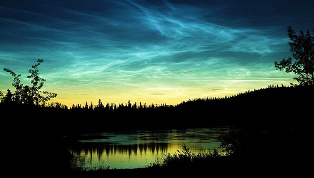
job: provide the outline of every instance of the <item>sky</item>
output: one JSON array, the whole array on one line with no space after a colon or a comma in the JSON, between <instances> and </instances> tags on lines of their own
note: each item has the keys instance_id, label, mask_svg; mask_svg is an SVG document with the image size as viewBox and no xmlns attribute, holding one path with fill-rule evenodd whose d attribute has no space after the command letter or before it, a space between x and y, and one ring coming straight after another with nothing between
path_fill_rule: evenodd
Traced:
<instances>
[{"instance_id":1,"label":"sky","mask_svg":"<svg viewBox=\"0 0 314 178\"><path fill-rule=\"evenodd\" d=\"M314 4L312 0L208 0L146 0L34 0L30 1L22 0L0 0L0 69L0 91L6 94L7 90L16 91L12 85L13 77L2 69L7 68L21 75L20 79L24 85L32 85L27 77L29 69L40 59L44 60L38 68L40 77L46 79L42 90L58 94L51 102L56 102L69 106L86 103L96 105L99 99L104 103L115 104L136 103L160 105L161 104L176 105L182 102L195 99L231 96L244 92L267 87L271 85L288 85L295 82L293 74L276 70L273 64L291 56L287 27L291 26L297 33L314 29Z\"/></svg>"}]
</instances>

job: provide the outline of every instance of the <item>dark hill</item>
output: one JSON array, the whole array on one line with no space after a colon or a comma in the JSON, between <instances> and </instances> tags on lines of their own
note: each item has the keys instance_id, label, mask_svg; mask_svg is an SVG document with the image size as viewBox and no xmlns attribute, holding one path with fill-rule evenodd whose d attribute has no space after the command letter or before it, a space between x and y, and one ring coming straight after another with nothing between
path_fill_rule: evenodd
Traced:
<instances>
[{"instance_id":1,"label":"dark hill","mask_svg":"<svg viewBox=\"0 0 314 178\"><path fill-rule=\"evenodd\" d=\"M197 116L193 119L198 120L197 118L203 118L199 121L220 125L231 125L266 126L270 127L298 125L308 125L312 114L314 95L314 88L312 84L311 86L293 86L289 87L281 86L270 86L266 88L241 93L234 96L222 98L216 98L196 99L181 103L175 108L179 111L181 111L182 115Z\"/></svg>"}]
</instances>

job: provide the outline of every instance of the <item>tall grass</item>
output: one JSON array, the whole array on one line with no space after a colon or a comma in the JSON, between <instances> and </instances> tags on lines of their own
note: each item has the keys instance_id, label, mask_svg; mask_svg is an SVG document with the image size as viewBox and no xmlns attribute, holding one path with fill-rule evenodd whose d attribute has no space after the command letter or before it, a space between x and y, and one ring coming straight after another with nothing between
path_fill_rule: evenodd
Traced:
<instances>
[{"instance_id":1,"label":"tall grass","mask_svg":"<svg viewBox=\"0 0 314 178\"><path fill-rule=\"evenodd\" d=\"M220 154L217 149L209 150L204 150L197 154L192 152L188 147L184 145L182 150L177 150L177 152L173 154L169 153L158 158L157 159L155 163L151 163L147 168L168 167L195 167L199 167L207 163L212 162L217 159L223 156L223 154Z\"/></svg>"}]
</instances>

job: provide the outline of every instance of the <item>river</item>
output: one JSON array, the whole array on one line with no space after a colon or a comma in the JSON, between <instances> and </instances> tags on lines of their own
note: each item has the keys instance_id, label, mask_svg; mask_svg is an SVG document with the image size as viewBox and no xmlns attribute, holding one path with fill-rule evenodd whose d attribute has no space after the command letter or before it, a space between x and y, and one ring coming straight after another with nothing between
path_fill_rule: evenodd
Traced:
<instances>
[{"instance_id":1,"label":"river","mask_svg":"<svg viewBox=\"0 0 314 178\"><path fill-rule=\"evenodd\" d=\"M89 134L84 134L76 136L76 144L70 145L68 149L77 158L72 161L72 167L81 168L87 170L103 168L118 169L123 169L142 168L161 161L163 157L169 154L172 155L183 151L183 147L187 148L194 154L211 151L216 149L221 152L219 136L223 133L227 132L229 128L190 128L188 129L154 130L132 130L124 131L104 132Z\"/></svg>"}]
</instances>

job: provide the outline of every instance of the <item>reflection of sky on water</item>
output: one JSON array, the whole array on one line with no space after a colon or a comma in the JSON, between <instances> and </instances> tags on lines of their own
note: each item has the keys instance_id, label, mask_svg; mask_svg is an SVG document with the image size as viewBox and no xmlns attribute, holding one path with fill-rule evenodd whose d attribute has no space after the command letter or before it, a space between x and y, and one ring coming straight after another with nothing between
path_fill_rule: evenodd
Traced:
<instances>
[{"instance_id":1,"label":"reflection of sky on water","mask_svg":"<svg viewBox=\"0 0 314 178\"><path fill-rule=\"evenodd\" d=\"M134 144L151 142L156 143L164 142L181 141L188 142L189 140L192 142L198 141L199 142L205 141L205 142L217 140L220 132L226 131L226 129L206 128L198 128L196 129L191 129L175 130L177 129L169 130L157 130L151 131L147 130L141 131L132 131L110 132L104 132L96 134L87 134L79 136L78 139L81 142L91 142L104 143L127 144Z\"/></svg>"},{"instance_id":2,"label":"reflection of sky on water","mask_svg":"<svg viewBox=\"0 0 314 178\"><path fill-rule=\"evenodd\" d=\"M75 154L85 158L85 168L90 168L102 166L104 167L109 166L112 168L131 168L144 167L152 163L156 162L157 159L165 155L178 153L178 151L182 151L184 146L190 149L193 153L197 153L214 149L214 148L219 149L220 144L219 137L220 133L227 131L227 129L209 128L199 128L195 129L173 130L136 131L105 132L89 135L91 134L82 135L77 137L79 144L69 149Z\"/></svg>"}]
</instances>

